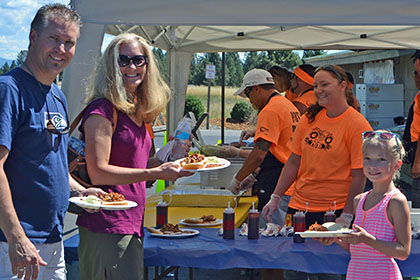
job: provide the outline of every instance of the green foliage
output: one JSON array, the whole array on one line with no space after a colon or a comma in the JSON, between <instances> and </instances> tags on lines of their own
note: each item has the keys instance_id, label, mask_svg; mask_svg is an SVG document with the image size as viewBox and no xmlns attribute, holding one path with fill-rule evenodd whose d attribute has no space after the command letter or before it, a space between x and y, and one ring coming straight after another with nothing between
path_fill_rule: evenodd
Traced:
<instances>
[{"instance_id":1,"label":"green foliage","mask_svg":"<svg viewBox=\"0 0 420 280\"><path fill-rule=\"evenodd\" d=\"M167 72L166 55L166 51L165 53L159 48L153 48L152 51L154 55L156 63L159 69L159 71L162 77L165 81L168 81L167 76Z\"/></svg>"},{"instance_id":2,"label":"green foliage","mask_svg":"<svg viewBox=\"0 0 420 280\"><path fill-rule=\"evenodd\" d=\"M187 95L186 97L185 106L184 115L188 112L193 112L195 116L196 119L199 119L202 114L203 114L205 110L203 105L201 101L198 97L191 95Z\"/></svg>"},{"instance_id":3,"label":"green foliage","mask_svg":"<svg viewBox=\"0 0 420 280\"><path fill-rule=\"evenodd\" d=\"M317 56L326 54L326 51L324 50L304 50L302 58L305 59L303 58Z\"/></svg>"},{"instance_id":4,"label":"green foliage","mask_svg":"<svg viewBox=\"0 0 420 280\"><path fill-rule=\"evenodd\" d=\"M302 64L300 57L294 52L290 50L286 50L284 51L270 51L248 52L246 53L244 65L244 71L245 73L255 68L263 69L267 69L272 66L277 65L290 70L294 69L298 65Z\"/></svg>"},{"instance_id":5,"label":"green foliage","mask_svg":"<svg viewBox=\"0 0 420 280\"><path fill-rule=\"evenodd\" d=\"M230 114L232 119L241 121L243 122L248 120L251 115L252 111L252 109L249 103L244 101L240 101L236 103L235 103Z\"/></svg>"}]
</instances>

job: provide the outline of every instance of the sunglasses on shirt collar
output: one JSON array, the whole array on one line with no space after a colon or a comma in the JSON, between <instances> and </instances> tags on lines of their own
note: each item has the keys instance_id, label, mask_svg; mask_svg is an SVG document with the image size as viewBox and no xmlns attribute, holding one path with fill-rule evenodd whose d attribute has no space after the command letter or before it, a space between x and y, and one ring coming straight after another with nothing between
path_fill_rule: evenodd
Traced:
<instances>
[{"instance_id":1,"label":"sunglasses on shirt collar","mask_svg":"<svg viewBox=\"0 0 420 280\"><path fill-rule=\"evenodd\" d=\"M118 63L120 67L125 67L129 65L130 65L131 61L136 67L144 66L142 65L148 64L148 60L147 56L143 55L137 55L132 57L125 55L119 55Z\"/></svg>"},{"instance_id":2,"label":"sunglasses on shirt collar","mask_svg":"<svg viewBox=\"0 0 420 280\"><path fill-rule=\"evenodd\" d=\"M68 115L66 107L64 103L59 97L54 94L53 93L54 98L56 98L62 105L64 109L66 117L66 121L67 125L64 129L58 129L52 120L48 106L48 104L46 101L47 117L48 115L47 129L50 133L58 135L62 135L66 134L70 132L70 125L68 117Z\"/></svg>"}]
</instances>

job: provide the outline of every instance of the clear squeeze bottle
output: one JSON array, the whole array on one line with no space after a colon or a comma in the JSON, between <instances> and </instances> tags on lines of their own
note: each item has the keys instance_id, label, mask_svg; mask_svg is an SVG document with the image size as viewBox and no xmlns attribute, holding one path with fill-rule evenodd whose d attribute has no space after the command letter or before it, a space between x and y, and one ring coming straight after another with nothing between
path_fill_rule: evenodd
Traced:
<instances>
[{"instance_id":1,"label":"clear squeeze bottle","mask_svg":"<svg viewBox=\"0 0 420 280\"><path fill-rule=\"evenodd\" d=\"M255 204L253 201L252 205L252 209L249 210L248 217L248 239L258 239L259 237L259 213L257 209L255 209Z\"/></svg>"},{"instance_id":2,"label":"clear squeeze bottle","mask_svg":"<svg viewBox=\"0 0 420 280\"><path fill-rule=\"evenodd\" d=\"M168 222L167 220L168 216L168 203L162 200L157 204L156 209L156 228L160 228Z\"/></svg>"},{"instance_id":3,"label":"clear squeeze bottle","mask_svg":"<svg viewBox=\"0 0 420 280\"><path fill-rule=\"evenodd\" d=\"M235 219L235 215L234 211L230 206L230 200L228 203L228 208L226 208L223 214L223 239L234 239Z\"/></svg>"},{"instance_id":4,"label":"clear squeeze bottle","mask_svg":"<svg viewBox=\"0 0 420 280\"><path fill-rule=\"evenodd\" d=\"M330 206L330 210L325 212L324 217L324 223L327 222L335 222L336 218L335 212L336 210L336 203L334 200L334 211L333 209L332 211Z\"/></svg>"}]
</instances>

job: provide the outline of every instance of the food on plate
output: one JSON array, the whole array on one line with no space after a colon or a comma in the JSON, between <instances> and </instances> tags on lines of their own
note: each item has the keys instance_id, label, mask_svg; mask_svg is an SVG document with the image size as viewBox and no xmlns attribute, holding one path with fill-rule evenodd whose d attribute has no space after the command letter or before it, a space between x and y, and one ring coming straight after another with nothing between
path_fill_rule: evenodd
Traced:
<instances>
[{"instance_id":1,"label":"food on plate","mask_svg":"<svg viewBox=\"0 0 420 280\"><path fill-rule=\"evenodd\" d=\"M102 204L102 200L96 196L92 195L89 195L89 196L81 198L82 201L87 203L96 205L100 205Z\"/></svg>"},{"instance_id":2,"label":"food on plate","mask_svg":"<svg viewBox=\"0 0 420 280\"><path fill-rule=\"evenodd\" d=\"M316 222L310 226L308 230L309 231L341 231L345 232L346 231L350 231L350 229L344 228L341 224L333 222L328 222L324 223L321 225Z\"/></svg>"},{"instance_id":3,"label":"food on plate","mask_svg":"<svg viewBox=\"0 0 420 280\"><path fill-rule=\"evenodd\" d=\"M328 231L344 231L349 229L345 228L341 225L341 224L333 222L327 222L322 225L328 229Z\"/></svg>"},{"instance_id":4,"label":"food on plate","mask_svg":"<svg viewBox=\"0 0 420 280\"><path fill-rule=\"evenodd\" d=\"M112 193L107 193L101 196L103 206L104 205L127 205L128 203L125 199L124 195L121 194L116 192L110 192Z\"/></svg>"},{"instance_id":5,"label":"food on plate","mask_svg":"<svg viewBox=\"0 0 420 280\"><path fill-rule=\"evenodd\" d=\"M204 167L206 165L207 161L206 157L204 155L197 153L196 153L184 158L180 163L183 169L200 169Z\"/></svg>"},{"instance_id":6,"label":"food on plate","mask_svg":"<svg viewBox=\"0 0 420 280\"><path fill-rule=\"evenodd\" d=\"M151 227L146 227L146 228L150 233L168 235L175 235L186 234L195 233L195 231L184 230L180 230L177 223L176 225L168 223L168 224L163 225L160 229L156 229Z\"/></svg>"},{"instance_id":7,"label":"food on plate","mask_svg":"<svg viewBox=\"0 0 420 280\"><path fill-rule=\"evenodd\" d=\"M212 215L204 215L200 218L190 218L184 219L184 223L193 224L213 223L217 221L217 219Z\"/></svg>"},{"instance_id":8,"label":"food on plate","mask_svg":"<svg viewBox=\"0 0 420 280\"><path fill-rule=\"evenodd\" d=\"M316 222L310 226L308 230L309 231L328 231L328 228L324 227L326 226L321 225Z\"/></svg>"},{"instance_id":9,"label":"food on plate","mask_svg":"<svg viewBox=\"0 0 420 280\"><path fill-rule=\"evenodd\" d=\"M248 144L246 142L242 142L242 141L240 142L231 142L230 145L235 147L238 148L244 147Z\"/></svg>"},{"instance_id":10,"label":"food on plate","mask_svg":"<svg viewBox=\"0 0 420 280\"><path fill-rule=\"evenodd\" d=\"M207 157L207 163L205 167L206 168L210 168L217 167L225 165L224 164L220 159L214 156L210 157Z\"/></svg>"}]
</instances>

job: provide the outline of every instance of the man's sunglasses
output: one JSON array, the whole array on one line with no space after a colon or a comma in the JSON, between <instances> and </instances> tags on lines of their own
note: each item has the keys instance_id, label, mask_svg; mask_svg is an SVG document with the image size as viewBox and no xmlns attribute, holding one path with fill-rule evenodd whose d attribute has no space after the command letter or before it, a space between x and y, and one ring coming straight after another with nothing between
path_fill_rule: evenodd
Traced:
<instances>
[{"instance_id":1,"label":"man's sunglasses","mask_svg":"<svg viewBox=\"0 0 420 280\"><path fill-rule=\"evenodd\" d=\"M47 117L48 115L47 129L50 133L59 135L63 135L69 133L70 129L70 125L68 117L68 115L66 107L64 103L59 97L54 94L53 93L54 98L56 98L62 105L63 106L66 117L66 121L67 125L64 129L58 129L52 120L48 106L48 104L46 101Z\"/></svg>"},{"instance_id":2,"label":"man's sunglasses","mask_svg":"<svg viewBox=\"0 0 420 280\"><path fill-rule=\"evenodd\" d=\"M131 61L136 67L144 66L142 65L148 64L148 60L147 56L143 55L137 55L132 57L125 55L119 55L118 63L120 67L125 67L129 65L130 65Z\"/></svg>"},{"instance_id":3,"label":"man's sunglasses","mask_svg":"<svg viewBox=\"0 0 420 280\"><path fill-rule=\"evenodd\" d=\"M366 131L362 133L363 137L363 140L367 139L372 138L377 135L378 135L379 140L385 141L389 141L395 138L395 140L398 152L401 158L401 150L397 137L394 133L390 132L382 131Z\"/></svg>"},{"instance_id":4,"label":"man's sunglasses","mask_svg":"<svg viewBox=\"0 0 420 280\"><path fill-rule=\"evenodd\" d=\"M253 86L245 88L244 93L248 99L250 97L250 93L252 90Z\"/></svg>"}]
</instances>

